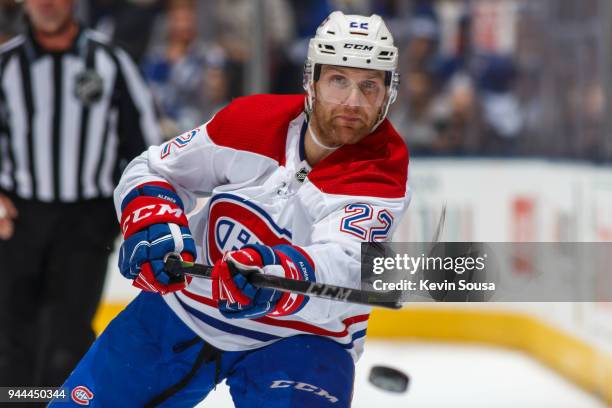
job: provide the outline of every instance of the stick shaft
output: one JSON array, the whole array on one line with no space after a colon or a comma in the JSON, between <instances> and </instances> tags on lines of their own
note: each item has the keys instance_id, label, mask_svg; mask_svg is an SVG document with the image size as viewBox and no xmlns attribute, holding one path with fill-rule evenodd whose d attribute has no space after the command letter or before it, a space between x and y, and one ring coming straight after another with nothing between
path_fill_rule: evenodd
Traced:
<instances>
[{"instance_id":1,"label":"stick shaft","mask_svg":"<svg viewBox=\"0 0 612 408\"><path fill-rule=\"evenodd\" d=\"M248 276L248 281L256 287L276 289L287 292L303 294L304 295L332 300L393 309L398 309L403 306L397 300L397 294L389 294L389 300L384 300L384 294L332 285L314 282L296 280L258 273L253 273ZM183 262L173 259L166 260L166 268L171 269L174 273L178 273L201 278L212 279L212 271L213 267L201 264L187 262Z\"/></svg>"}]
</instances>

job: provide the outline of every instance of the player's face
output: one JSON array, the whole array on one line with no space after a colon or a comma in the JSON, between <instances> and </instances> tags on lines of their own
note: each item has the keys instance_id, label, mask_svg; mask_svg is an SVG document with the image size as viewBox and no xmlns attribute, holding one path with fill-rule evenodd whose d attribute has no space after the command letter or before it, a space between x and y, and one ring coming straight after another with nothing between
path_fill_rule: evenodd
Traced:
<instances>
[{"instance_id":1,"label":"player's face","mask_svg":"<svg viewBox=\"0 0 612 408\"><path fill-rule=\"evenodd\" d=\"M370 133L378 118L379 113L386 99L386 90L383 71L324 65L321 69L320 77L315 84L315 101L313 111L318 128L322 131L321 138L331 145L355 144Z\"/></svg>"},{"instance_id":2,"label":"player's face","mask_svg":"<svg viewBox=\"0 0 612 408\"><path fill-rule=\"evenodd\" d=\"M73 0L26 0L25 5L26 11L35 29L51 35L62 31L72 19Z\"/></svg>"}]
</instances>

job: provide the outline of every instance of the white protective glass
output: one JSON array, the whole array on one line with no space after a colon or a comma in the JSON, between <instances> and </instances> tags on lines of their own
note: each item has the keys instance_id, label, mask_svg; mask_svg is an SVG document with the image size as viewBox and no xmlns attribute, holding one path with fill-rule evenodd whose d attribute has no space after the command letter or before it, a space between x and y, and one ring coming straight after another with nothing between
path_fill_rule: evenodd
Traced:
<instances>
[{"instance_id":1,"label":"white protective glass","mask_svg":"<svg viewBox=\"0 0 612 408\"><path fill-rule=\"evenodd\" d=\"M364 77L357 80L338 70L331 69L322 72L317 84L317 92L316 97L320 100L329 103L355 107L367 107L380 108L385 100L387 89L382 78L378 77Z\"/></svg>"}]
</instances>

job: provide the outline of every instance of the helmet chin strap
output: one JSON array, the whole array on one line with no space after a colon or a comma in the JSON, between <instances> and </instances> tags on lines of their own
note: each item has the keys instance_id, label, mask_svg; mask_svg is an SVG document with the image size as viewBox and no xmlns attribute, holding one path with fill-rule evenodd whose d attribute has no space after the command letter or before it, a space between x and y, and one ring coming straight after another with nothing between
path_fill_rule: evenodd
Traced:
<instances>
[{"instance_id":1,"label":"helmet chin strap","mask_svg":"<svg viewBox=\"0 0 612 408\"><path fill-rule=\"evenodd\" d=\"M312 130L310 121L309 120L308 127L308 132L311 138L316 145L321 148L327 150L335 150L342 146L328 146L323 143L317 138L315 134Z\"/></svg>"},{"instance_id":2,"label":"helmet chin strap","mask_svg":"<svg viewBox=\"0 0 612 408\"><path fill-rule=\"evenodd\" d=\"M371 133L375 131L382 122L383 122L387 115L390 104L390 100L388 97L384 104L381 108L381 110L379 114L379 117L377 121L372 128L370 132Z\"/></svg>"}]
</instances>

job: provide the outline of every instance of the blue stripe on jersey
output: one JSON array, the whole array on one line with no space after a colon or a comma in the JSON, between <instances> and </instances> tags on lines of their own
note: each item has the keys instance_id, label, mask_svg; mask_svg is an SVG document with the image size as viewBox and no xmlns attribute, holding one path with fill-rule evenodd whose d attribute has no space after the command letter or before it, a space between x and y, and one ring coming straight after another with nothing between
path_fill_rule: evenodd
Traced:
<instances>
[{"instance_id":1,"label":"blue stripe on jersey","mask_svg":"<svg viewBox=\"0 0 612 408\"><path fill-rule=\"evenodd\" d=\"M354 341L355 341L363 337L365 337L367 329L363 329L363 330L355 332L351 337L352 337L351 342L347 344L341 344L342 347L346 349L352 349L354 345Z\"/></svg>"},{"instance_id":2,"label":"blue stripe on jersey","mask_svg":"<svg viewBox=\"0 0 612 408\"><path fill-rule=\"evenodd\" d=\"M281 339L282 337L247 329L241 328L224 322L214 318L188 305L182 301L175 294L175 297L188 313L196 317L204 323L216 329L229 333L239 335L253 339L266 342L268 341Z\"/></svg>"},{"instance_id":3,"label":"blue stripe on jersey","mask_svg":"<svg viewBox=\"0 0 612 408\"><path fill-rule=\"evenodd\" d=\"M299 149L299 157L300 161L304 161L306 157L305 152L305 135L307 128L308 124L308 120L305 120L302 125L300 132Z\"/></svg>"},{"instance_id":4,"label":"blue stripe on jersey","mask_svg":"<svg viewBox=\"0 0 612 408\"><path fill-rule=\"evenodd\" d=\"M188 305L179 299L179 297L174 294L175 297L184 308L192 315L196 317L204 323L217 329L228 333L240 335L249 338L266 342L269 341L282 339L283 337L273 335L239 327L229 324L214 318ZM351 334L351 342L346 344L339 343L344 349L353 349L355 341L363 337L365 337L367 329L364 329Z\"/></svg>"}]
</instances>

